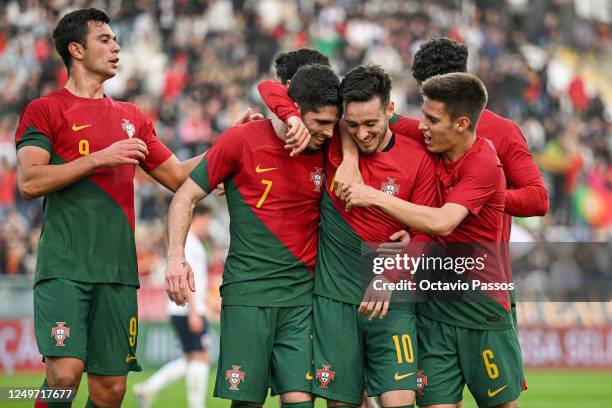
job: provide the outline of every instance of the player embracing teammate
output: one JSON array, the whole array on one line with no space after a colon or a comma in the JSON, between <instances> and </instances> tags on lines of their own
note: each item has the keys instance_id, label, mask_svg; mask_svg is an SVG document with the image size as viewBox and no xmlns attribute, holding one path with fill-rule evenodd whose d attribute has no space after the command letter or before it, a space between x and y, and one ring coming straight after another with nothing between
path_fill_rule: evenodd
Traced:
<instances>
[{"instance_id":1,"label":"player embracing teammate","mask_svg":"<svg viewBox=\"0 0 612 408\"><path fill-rule=\"evenodd\" d=\"M462 137L471 132L471 144L462 144L458 151L443 159L436 157L442 198L460 202L448 204L443 217L437 212L419 214L416 225L397 208L395 213L385 210L409 225L434 235L446 236L442 241L507 243L509 238L510 215L524 216L543 215L547 209L547 194L539 172L533 161L518 127L511 122L485 110L479 123L480 111L476 108L471 108L469 123L456 123L467 103L464 93L472 88L472 99L480 93L481 110L486 103L486 92L477 79L464 75L455 76L448 80L461 90L450 98L456 99L452 113L443 111L451 100L437 104L437 115L426 117L421 125L415 120L395 116L391 121L391 128L427 144L430 151L432 147L439 153L455 147L440 129L440 114L446 115L446 125L454 124L460 127ZM452 318L440 319L445 313L428 313L434 322L448 322L457 339L466 340L460 349L471 348L473 356L466 359L456 348L448 359L439 357L443 349L425 349L425 357L429 352L431 367L421 379L421 385L427 388L418 401L424 406L460 406L463 386L467 381L481 406L513 406L524 384L520 352L516 335L515 321L508 312L510 301L497 302L495 319L487 324L475 321L487 318L486 313L473 319L455 314L460 325ZM414 74L421 83L423 76L437 69L452 71L465 71L466 48L447 39L436 39L424 44L415 58ZM463 184L453 193L458 175L469 171L469 166L458 165L480 160L491 167L488 182ZM293 115L290 104L282 101L282 89L277 88L263 93L267 103L285 121ZM490 277L490 281L501 282L512 280L506 245L500 245L498 255L502 265L494 270L500 275ZM442 360L457 367L471 360L472 373L452 371L449 367L436 365ZM360 185L344 191L352 206L357 205ZM498 352L483 346L489 339L483 333L499 337ZM491 140L500 150L497 154L488 141L474 136L473 132L478 122L478 135ZM324 366L326 382L336 381L336 373ZM432 60L439 58L436 53L447 55L446 63L433 64ZM507 186L497 155L503 164L508 179ZM427 308L434 309L440 305L425 305L423 316L428 315ZM476 371L485 374L484 381L473 376ZM350 180L335 178L344 186L350 185ZM423 333L427 338L441 333L427 333L424 329ZM325 215L322 219L322 239L323 243ZM444 222L426 225L431 220ZM458 331L464 330L476 330L467 334ZM481 206L488 208L480 215ZM439 91L432 91L441 100ZM465 201L461 202L462 187ZM438 129L437 137L431 136Z\"/></svg>"}]
</instances>

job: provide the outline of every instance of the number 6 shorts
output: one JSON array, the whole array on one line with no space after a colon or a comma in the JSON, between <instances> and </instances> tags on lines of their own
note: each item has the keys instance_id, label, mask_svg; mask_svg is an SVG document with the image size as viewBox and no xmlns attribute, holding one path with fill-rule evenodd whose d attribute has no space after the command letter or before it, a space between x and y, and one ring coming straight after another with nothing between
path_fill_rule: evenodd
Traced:
<instances>
[{"instance_id":1,"label":"number 6 shorts","mask_svg":"<svg viewBox=\"0 0 612 408\"><path fill-rule=\"evenodd\" d=\"M102 375L126 375L130 371L141 371L136 355L138 323L137 300L137 287L110 283L88 283L58 278L40 281L34 287L34 318L35 334L39 352L45 357L69 357L81 359L85 362L85 372Z\"/></svg>"},{"instance_id":2,"label":"number 6 shorts","mask_svg":"<svg viewBox=\"0 0 612 408\"><path fill-rule=\"evenodd\" d=\"M411 310L399 309L390 309L384 319L377 318L371 321L358 313L358 306L315 295L313 303L313 327L314 371L313 393L324 398L355 405L361 405L365 381L369 396L377 396L390 390L417 390L417 343L414 314Z\"/></svg>"},{"instance_id":3,"label":"number 6 shorts","mask_svg":"<svg viewBox=\"0 0 612 408\"><path fill-rule=\"evenodd\" d=\"M514 327L502 330L478 330L459 327L440 322L422 315L417 316L417 328L419 332L420 370L419 382L421 386L417 395L418 405L455 404L462 400L464 385L468 387L479 407L491 407L517 400L522 390L522 382L523 374L521 354L517 334Z\"/></svg>"}]
</instances>

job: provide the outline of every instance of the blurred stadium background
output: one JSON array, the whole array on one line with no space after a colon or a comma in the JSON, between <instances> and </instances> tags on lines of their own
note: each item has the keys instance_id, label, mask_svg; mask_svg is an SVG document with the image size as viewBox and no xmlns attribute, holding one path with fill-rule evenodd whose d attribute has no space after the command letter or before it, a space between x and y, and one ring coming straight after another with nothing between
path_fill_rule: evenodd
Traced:
<instances>
[{"instance_id":1,"label":"blurred stadium background","mask_svg":"<svg viewBox=\"0 0 612 408\"><path fill-rule=\"evenodd\" d=\"M612 407L612 257L609 244L612 233L612 168L609 161L612 142L612 2L605 0L440 0L421 1L291 0L0 0L0 283L0 386L39 386L43 368L34 340L32 322L32 282L41 223L42 200L24 201L16 191L14 134L19 115L29 101L63 85L67 74L49 36L60 16L74 8L97 7L108 11L122 47L120 75L106 83L106 94L136 104L154 120L159 138L183 159L202 152L249 106L264 111L254 85L270 75L271 60L278 52L309 46L327 54L340 74L363 62L382 64L394 77L393 98L399 113L419 115L420 98L410 74L411 58L421 42L431 37L445 36L466 42L470 50L469 69L483 79L489 91L491 109L519 123L550 190L551 207L547 217L515 220L512 240L530 243L526 250L516 250L516 260L524 272L516 279L523 301L518 306L521 339L530 390L521 398L523 407ZM131 383L142 381L151 371L179 353L178 344L166 321L164 284L164 219L171 196L140 170L136 178L138 264L141 273L139 359L147 371L129 376ZM215 325L220 307L218 289L228 242L228 217L222 197L207 199L217 215L206 244L210 260L209 318ZM604 244L557 252L556 256L540 256L533 249L546 242L599 242ZM179 383L160 394L157 406L185 406L184 387ZM581 290L585 281L598 283L598 299ZM552 288L568 302L551 302L542 288ZM124 406L136 406L129 391ZM208 406L221 406L221 400L208 399ZM214 331L211 340L213 355L216 348ZM83 391L77 405L84 406ZM467 398L465 408L475 406Z\"/></svg>"}]
</instances>

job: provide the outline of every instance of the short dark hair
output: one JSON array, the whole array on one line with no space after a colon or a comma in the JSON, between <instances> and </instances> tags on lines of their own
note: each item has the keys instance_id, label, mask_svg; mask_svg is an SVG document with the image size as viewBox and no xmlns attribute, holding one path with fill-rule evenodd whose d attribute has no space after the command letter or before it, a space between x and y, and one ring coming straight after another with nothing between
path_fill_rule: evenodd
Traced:
<instances>
[{"instance_id":1,"label":"short dark hair","mask_svg":"<svg viewBox=\"0 0 612 408\"><path fill-rule=\"evenodd\" d=\"M62 17L55 28L52 35L55 46L58 53L61 57L68 70L70 70L72 62L68 46L71 42L76 42L86 47L86 38L88 30L88 22L95 22L104 23L108 24L110 20L108 16L104 11L94 8L87 8L74 11L67 14Z\"/></svg>"},{"instance_id":2,"label":"short dark hair","mask_svg":"<svg viewBox=\"0 0 612 408\"><path fill-rule=\"evenodd\" d=\"M318 64L301 66L292 78L288 91L289 96L299 105L302 115L310 111L317 111L326 106L336 106L341 113L341 101L339 93L340 81L338 77L330 67Z\"/></svg>"},{"instance_id":3,"label":"short dark hair","mask_svg":"<svg viewBox=\"0 0 612 408\"><path fill-rule=\"evenodd\" d=\"M308 48L302 48L294 51L280 53L274 60L274 67L276 74L283 84L287 84L288 80L290 80L301 66L313 64L319 64L327 66L331 66L328 57L316 50Z\"/></svg>"},{"instance_id":4,"label":"short dark hair","mask_svg":"<svg viewBox=\"0 0 612 408\"><path fill-rule=\"evenodd\" d=\"M442 37L428 40L422 44L414 57L412 67L412 75L417 82L421 83L432 76L445 74L455 72L467 72L467 64L468 50L465 45L446 38Z\"/></svg>"},{"instance_id":5,"label":"short dark hair","mask_svg":"<svg viewBox=\"0 0 612 408\"><path fill-rule=\"evenodd\" d=\"M383 107L387 106L390 100L390 95L392 80L380 65L369 64L371 65L361 65L349 71L343 79L340 88L340 93L342 100L345 104L352 102L365 102L370 100L375 97L379 97Z\"/></svg>"},{"instance_id":6,"label":"short dark hair","mask_svg":"<svg viewBox=\"0 0 612 408\"><path fill-rule=\"evenodd\" d=\"M473 131L486 104L488 97L486 87L479 78L474 75L467 73L448 73L450 74L438 75L427 79L422 85L422 94L429 99L444 103L445 109L449 114L453 120L466 115L470 120L469 130Z\"/></svg>"}]
</instances>

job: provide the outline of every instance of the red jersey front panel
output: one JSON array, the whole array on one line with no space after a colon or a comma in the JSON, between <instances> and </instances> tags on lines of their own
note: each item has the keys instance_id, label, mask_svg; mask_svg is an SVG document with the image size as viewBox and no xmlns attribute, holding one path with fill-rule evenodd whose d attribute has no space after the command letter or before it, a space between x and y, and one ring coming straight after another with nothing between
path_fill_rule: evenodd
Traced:
<instances>
[{"instance_id":1,"label":"red jersey front panel","mask_svg":"<svg viewBox=\"0 0 612 408\"><path fill-rule=\"evenodd\" d=\"M312 279L317 251L321 193L324 187L322 152L311 152L292 158L284 147L284 142L277 137L269 120L262 120L231 128L220 136L191 175L192 179L207 192L212 191L219 182L225 183L230 215L231 242L221 289L224 304L238 304L256 306L293 306L311 303Z\"/></svg>"},{"instance_id":2,"label":"red jersey front panel","mask_svg":"<svg viewBox=\"0 0 612 408\"><path fill-rule=\"evenodd\" d=\"M46 195L43 228L40 241L36 280L59 277L88 282L113 282L138 285L134 238L134 199L133 180L135 169L134 165L123 165L112 168L99 168L90 175L63 189ZM108 97L97 99L81 98L72 94L65 88L31 102L22 114L15 138L17 149L27 146L36 146L47 150L51 155L50 164L60 164L70 162L108 147L116 141L134 137L142 139L147 145L150 154L139 164L147 171L151 171L171 156L171 152L158 140L151 122L141 111L132 104L116 101Z\"/></svg>"}]
</instances>

